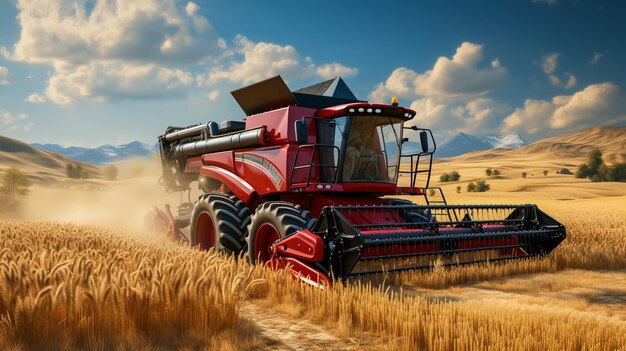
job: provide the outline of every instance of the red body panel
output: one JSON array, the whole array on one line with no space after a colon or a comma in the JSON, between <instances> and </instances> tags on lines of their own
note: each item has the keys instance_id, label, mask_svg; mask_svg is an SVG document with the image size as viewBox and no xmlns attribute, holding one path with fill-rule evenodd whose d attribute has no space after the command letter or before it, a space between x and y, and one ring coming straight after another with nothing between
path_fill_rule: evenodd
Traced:
<instances>
[{"instance_id":1,"label":"red body panel","mask_svg":"<svg viewBox=\"0 0 626 351\"><path fill-rule=\"evenodd\" d=\"M233 194L246 203L250 203L250 202L255 194L255 190L248 182L229 171L215 166L202 166L200 173L201 175L216 179L224 184Z\"/></svg>"},{"instance_id":2,"label":"red body panel","mask_svg":"<svg viewBox=\"0 0 626 351\"><path fill-rule=\"evenodd\" d=\"M205 165L210 165L219 167L224 168L232 172L235 172L234 161L234 151L222 151L224 152L219 152L208 154L202 155L202 163Z\"/></svg>"}]
</instances>

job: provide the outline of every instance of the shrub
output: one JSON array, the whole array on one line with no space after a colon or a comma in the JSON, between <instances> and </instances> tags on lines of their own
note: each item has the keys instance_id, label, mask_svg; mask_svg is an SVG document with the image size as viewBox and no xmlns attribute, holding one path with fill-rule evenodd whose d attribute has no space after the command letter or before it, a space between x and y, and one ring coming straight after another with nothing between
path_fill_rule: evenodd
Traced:
<instances>
[{"instance_id":1,"label":"shrub","mask_svg":"<svg viewBox=\"0 0 626 351\"><path fill-rule=\"evenodd\" d=\"M493 171L493 175L496 176L500 175L501 174L499 170L495 169Z\"/></svg>"},{"instance_id":2,"label":"shrub","mask_svg":"<svg viewBox=\"0 0 626 351\"><path fill-rule=\"evenodd\" d=\"M462 188L460 187L462 186L457 186L456 189L457 193L460 193Z\"/></svg>"},{"instance_id":3,"label":"shrub","mask_svg":"<svg viewBox=\"0 0 626 351\"><path fill-rule=\"evenodd\" d=\"M526 178L527 177L527 173L526 172L522 172L521 176L522 174L522 178Z\"/></svg>"},{"instance_id":4,"label":"shrub","mask_svg":"<svg viewBox=\"0 0 626 351\"><path fill-rule=\"evenodd\" d=\"M543 172L544 176L547 176L548 172L549 171L545 170Z\"/></svg>"},{"instance_id":5,"label":"shrub","mask_svg":"<svg viewBox=\"0 0 626 351\"><path fill-rule=\"evenodd\" d=\"M492 170L493 169L489 168L485 170L485 172L487 176L491 176L492 172Z\"/></svg>"},{"instance_id":6,"label":"shrub","mask_svg":"<svg viewBox=\"0 0 626 351\"><path fill-rule=\"evenodd\" d=\"M460 175L457 171L453 171L449 173L445 173L440 176L440 182L458 181L460 179Z\"/></svg>"},{"instance_id":7,"label":"shrub","mask_svg":"<svg viewBox=\"0 0 626 351\"><path fill-rule=\"evenodd\" d=\"M476 185L472 182L470 182L467 186L467 192L474 192L476 189Z\"/></svg>"},{"instance_id":8,"label":"shrub","mask_svg":"<svg viewBox=\"0 0 626 351\"><path fill-rule=\"evenodd\" d=\"M610 169L609 174L610 172L610 177L613 181L620 182L626 182L626 163L620 163L615 165Z\"/></svg>"},{"instance_id":9,"label":"shrub","mask_svg":"<svg viewBox=\"0 0 626 351\"><path fill-rule=\"evenodd\" d=\"M117 167L114 165L108 165L104 170L104 175L105 179L110 181L117 180L118 171L119 171Z\"/></svg>"}]
</instances>

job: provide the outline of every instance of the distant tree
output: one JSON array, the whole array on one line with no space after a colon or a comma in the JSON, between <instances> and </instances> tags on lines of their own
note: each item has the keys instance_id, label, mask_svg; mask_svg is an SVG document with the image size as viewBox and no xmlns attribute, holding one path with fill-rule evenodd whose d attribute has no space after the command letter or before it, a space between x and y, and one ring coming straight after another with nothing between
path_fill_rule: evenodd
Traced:
<instances>
[{"instance_id":1,"label":"distant tree","mask_svg":"<svg viewBox=\"0 0 626 351\"><path fill-rule=\"evenodd\" d=\"M491 176L492 172L492 170L493 169L489 168L485 170L485 172L488 177Z\"/></svg>"},{"instance_id":2,"label":"distant tree","mask_svg":"<svg viewBox=\"0 0 626 351\"><path fill-rule=\"evenodd\" d=\"M575 174L575 177L578 178L585 178L590 177L590 171L588 166L586 165L588 164L580 164Z\"/></svg>"},{"instance_id":3,"label":"distant tree","mask_svg":"<svg viewBox=\"0 0 626 351\"><path fill-rule=\"evenodd\" d=\"M440 182L458 181L459 180L461 176L459 172L455 171L453 171L449 173L445 173L440 176Z\"/></svg>"},{"instance_id":4,"label":"distant tree","mask_svg":"<svg viewBox=\"0 0 626 351\"><path fill-rule=\"evenodd\" d=\"M493 175L496 176L500 175L501 174L499 170L498 169L494 169L493 171Z\"/></svg>"},{"instance_id":5,"label":"distant tree","mask_svg":"<svg viewBox=\"0 0 626 351\"><path fill-rule=\"evenodd\" d=\"M475 191L478 192L485 192L490 190L490 185L485 182L484 180L479 180L481 181L477 181Z\"/></svg>"},{"instance_id":6,"label":"distant tree","mask_svg":"<svg viewBox=\"0 0 626 351\"><path fill-rule=\"evenodd\" d=\"M619 182L626 182L626 163L618 163L620 164L615 164L610 170L610 177L612 181Z\"/></svg>"},{"instance_id":7,"label":"distant tree","mask_svg":"<svg viewBox=\"0 0 626 351\"><path fill-rule=\"evenodd\" d=\"M119 171L117 167L114 165L108 165L104 170L104 175L105 179L110 181L117 180L118 171Z\"/></svg>"},{"instance_id":8,"label":"distant tree","mask_svg":"<svg viewBox=\"0 0 626 351\"><path fill-rule=\"evenodd\" d=\"M600 150L598 149L594 149L589 153L588 158L587 165L589 169L590 174L593 175L598 174L601 166L604 162L602 158L602 154Z\"/></svg>"},{"instance_id":9,"label":"distant tree","mask_svg":"<svg viewBox=\"0 0 626 351\"><path fill-rule=\"evenodd\" d=\"M467 186L467 192L474 192L476 189L476 185L472 182L470 182Z\"/></svg>"},{"instance_id":10,"label":"distant tree","mask_svg":"<svg viewBox=\"0 0 626 351\"><path fill-rule=\"evenodd\" d=\"M1 178L2 184L0 187L0 206L13 206L17 202L19 197L27 195L29 192L28 188L31 184L26 174L19 169L14 167L12 167L4 171Z\"/></svg>"},{"instance_id":11,"label":"distant tree","mask_svg":"<svg viewBox=\"0 0 626 351\"><path fill-rule=\"evenodd\" d=\"M435 195L435 193L434 189L428 189L428 196L432 196L431 197Z\"/></svg>"},{"instance_id":12,"label":"distant tree","mask_svg":"<svg viewBox=\"0 0 626 351\"><path fill-rule=\"evenodd\" d=\"M526 172L522 172L521 176L522 174L522 178L526 178L527 177L527 173Z\"/></svg>"},{"instance_id":13,"label":"distant tree","mask_svg":"<svg viewBox=\"0 0 626 351\"><path fill-rule=\"evenodd\" d=\"M460 178L460 174L456 171L451 171L449 175L450 181L458 181Z\"/></svg>"},{"instance_id":14,"label":"distant tree","mask_svg":"<svg viewBox=\"0 0 626 351\"><path fill-rule=\"evenodd\" d=\"M457 186L456 189L457 193L460 193L462 188L460 187L462 186Z\"/></svg>"},{"instance_id":15,"label":"distant tree","mask_svg":"<svg viewBox=\"0 0 626 351\"><path fill-rule=\"evenodd\" d=\"M543 172L544 176L547 176L548 172L549 171L545 170Z\"/></svg>"}]
</instances>

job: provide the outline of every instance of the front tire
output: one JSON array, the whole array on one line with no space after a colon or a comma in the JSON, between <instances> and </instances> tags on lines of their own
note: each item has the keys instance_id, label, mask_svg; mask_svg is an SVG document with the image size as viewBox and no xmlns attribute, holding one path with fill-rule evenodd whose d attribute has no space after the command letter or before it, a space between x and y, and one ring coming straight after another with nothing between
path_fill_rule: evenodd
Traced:
<instances>
[{"instance_id":1,"label":"front tire","mask_svg":"<svg viewBox=\"0 0 626 351\"><path fill-rule=\"evenodd\" d=\"M271 245L276 241L303 228L311 228L315 221L310 215L310 211L302 209L299 205L295 205L289 202L275 201L261 204L257 209L251 220L248 230L248 256L251 264L263 263L271 260Z\"/></svg>"},{"instance_id":2,"label":"front tire","mask_svg":"<svg viewBox=\"0 0 626 351\"><path fill-rule=\"evenodd\" d=\"M247 227L250 222L250 214L249 210L242 201L233 196L229 196L220 194L203 194L196 203L193 210L191 220L191 246L200 246L204 251L214 247L217 252L237 255L241 252L246 250L246 243L245 239L247 232Z\"/></svg>"}]
</instances>

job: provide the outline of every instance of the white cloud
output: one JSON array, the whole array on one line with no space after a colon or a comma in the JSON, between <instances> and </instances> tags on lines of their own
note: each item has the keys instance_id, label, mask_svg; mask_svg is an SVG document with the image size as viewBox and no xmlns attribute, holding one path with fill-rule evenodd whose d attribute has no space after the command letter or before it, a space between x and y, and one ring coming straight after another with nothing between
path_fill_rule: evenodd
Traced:
<instances>
[{"instance_id":1,"label":"white cloud","mask_svg":"<svg viewBox=\"0 0 626 351\"><path fill-rule=\"evenodd\" d=\"M218 99L220 94L220 91L218 90L213 90L207 94L207 99L214 101Z\"/></svg>"},{"instance_id":2,"label":"white cloud","mask_svg":"<svg viewBox=\"0 0 626 351\"><path fill-rule=\"evenodd\" d=\"M155 65L135 65L116 62L100 63L80 66L76 69L68 73L59 72L50 78L48 87L45 94L49 100L60 105L68 105L77 100L90 99L101 101L114 101L128 99L152 99L178 97L183 93L181 88L189 85L194 81L190 73L177 69L170 69Z\"/></svg>"},{"instance_id":3,"label":"white cloud","mask_svg":"<svg viewBox=\"0 0 626 351\"><path fill-rule=\"evenodd\" d=\"M620 91L618 86L612 83L601 83L587 86L586 88L571 95L553 97L551 101L527 99L523 108L518 108L510 115L504 119L501 128L503 132L520 131L539 136L539 137L549 135L556 131L562 132L626 121L626 96Z\"/></svg>"},{"instance_id":4,"label":"white cloud","mask_svg":"<svg viewBox=\"0 0 626 351\"><path fill-rule=\"evenodd\" d=\"M35 93L34 93L30 95L24 100L26 101L35 104L39 104L44 103L48 100L45 97L45 96Z\"/></svg>"},{"instance_id":5,"label":"white cloud","mask_svg":"<svg viewBox=\"0 0 626 351\"><path fill-rule=\"evenodd\" d=\"M185 94L184 87L190 84L193 79L182 67L202 63L210 58L223 56L222 40L218 38L207 19L199 15L199 6L191 1L182 5L176 0L117 1L96 0L94 4L88 4L84 1L64 1L44 2L33 0L18 0L17 5L19 22L21 26L20 38L11 49L2 48L0 52L9 59L17 61L53 65L54 71L49 80L46 95L47 99L54 103L66 105L82 99L111 100L179 97ZM42 96L33 94L26 100L35 103L41 101Z\"/></svg>"},{"instance_id":6,"label":"white cloud","mask_svg":"<svg viewBox=\"0 0 626 351\"><path fill-rule=\"evenodd\" d=\"M388 102L393 95L411 101L409 107L417 111L415 123L421 126L431 128L440 136L444 137L460 130L482 134L497 129L502 115L510 110L509 106L486 96L509 77L506 69L497 58L491 60L490 64L480 65L483 60L483 46L466 42L459 45L453 58L439 57L432 68L420 74L409 68L401 67L394 70L385 82L380 83L370 94L370 101L375 102Z\"/></svg>"},{"instance_id":7,"label":"white cloud","mask_svg":"<svg viewBox=\"0 0 626 351\"><path fill-rule=\"evenodd\" d=\"M0 85L6 85L10 83L9 71L6 67L0 66Z\"/></svg>"},{"instance_id":8,"label":"white cloud","mask_svg":"<svg viewBox=\"0 0 626 351\"><path fill-rule=\"evenodd\" d=\"M1 115L3 124L8 125L8 124L12 124L13 120L13 117L11 113L9 112L2 112L2 114Z\"/></svg>"},{"instance_id":9,"label":"white cloud","mask_svg":"<svg viewBox=\"0 0 626 351\"><path fill-rule=\"evenodd\" d=\"M19 0L17 4L19 21L21 28L20 38L9 55L11 59L33 63L52 63L60 70L102 60L118 60L148 63L196 62L219 50L218 37L208 24L198 26L198 20L202 18L197 13L198 5L189 2L184 9L179 7L178 2L173 0L118 1L97 0L90 11L85 2L61 1L42 2L37 0Z\"/></svg>"},{"instance_id":10,"label":"white cloud","mask_svg":"<svg viewBox=\"0 0 626 351\"><path fill-rule=\"evenodd\" d=\"M485 95L503 83L508 76L506 68L502 66L497 58L491 61L490 65L486 67L478 67L483 59L483 46L467 42L460 45L451 59L443 56L438 58L433 68L423 73L418 73L408 68L402 67L395 70L385 82L379 84L369 97L374 101L386 101L392 96L396 95L401 97L413 99L417 97L428 97L432 98L466 100Z\"/></svg>"},{"instance_id":11,"label":"white cloud","mask_svg":"<svg viewBox=\"0 0 626 351\"><path fill-rule=\"evenodd\" d=\"M592 59L588 62L591 64L596 64L603 58L603 54L598 52L594 52Z\"/></svg>"},{"instance_id":12,"label":"white cloud","mask_svg":"<svg viewBox=\"0 0 626 351\"><path fill-rule=\"evenodd\" d=\"M316 74L320 77L324 79L329 79L340 76L345 77L349 77L354 76L358 74L358 69L345 66L341 64L337 63L332 63L330 64L326 64L319 66L316 70Z\"/></svg>"},{"instance_id":13,"label":"white cloud","mask_svg":"<svg viewBox=\"0 0 626 351\"><path fill-rule=\"evenodd\" d=\"M566 74L567 80L564 84L559 77L555 73L558 67L558 61L560 54L558 53L553 53L543 57L541 65L544 72L548 77L551 84L555 86L563 87L567 89L574 88L577 84L577 79L573 74L569 73Z\"/></svg>"},{"instance_id":14,"label":"white cloud","mask_svg":"<svg viewBox=\"0 0 626 351\"><path fill-rule=\"evenodd\" d=\"M35 124L34 122L30 122L23 126L24 131L30 131L32 129Z\"/></svg>"},{"instance_id":15,"label":"white cloud","mask_svg":"<svg viewBox=\"0 0 626 351\"><path fill-rule=\"evenodd\" d=\"M242 35L238 35L235 39L234 54L241 57L233 57L230 63L223 66L218 66L207 73L196 77L197 85L212 85L222 81L227 81L240 84L248 84L260 81L280 74L286 82L316 75L326 79L329 74L336 74L349 76L358 74L357 69L344 66L337 63L325 64L317 67L310 57L303 57L296 48L290 45L282 46L278 44L263 42L254 43Z\"/></svg>"},{"instance_id":16,"label":"white cloud","mask_svg":"<svg viewBox=\"0 0 626 351\"><path fill-rule=\"evenodd\" d=\"M542 67L545 74L551 75L554 73L558 65L558 61L559 55L558 53L554 53L544 57L542 63Z\"/></svg>"}]
</instances>

